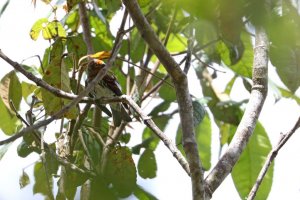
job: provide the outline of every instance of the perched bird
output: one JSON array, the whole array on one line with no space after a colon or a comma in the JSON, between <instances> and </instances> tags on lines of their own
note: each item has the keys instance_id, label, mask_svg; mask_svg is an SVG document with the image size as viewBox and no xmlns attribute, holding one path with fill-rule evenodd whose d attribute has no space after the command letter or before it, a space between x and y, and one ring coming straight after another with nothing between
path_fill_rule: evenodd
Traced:
<instances>
[{"instance_id":1,"label":"perched bird","mask_svg":"<svg viewBox=\"0 0 300 200\"><path fill-rule=\"evenodd\" d=\"M98 82L90 93L91 96L95 99L99 99L103 97L110 97L121 96L122 92L121 87L113 73L109 72ZM89 56L90 60L88 61L87 68L87 83L91 82L96 76L101 69L106 66L102 59L104 59L109 58L110 54L109 52L100 52ZM127 111L128 107L128 105L123 103L110 103L110 106L113 119L114 126L116 127L120 126L120 125L122 121L123 120L130 123L131 119Z\"/></svg>"}]
</instances>

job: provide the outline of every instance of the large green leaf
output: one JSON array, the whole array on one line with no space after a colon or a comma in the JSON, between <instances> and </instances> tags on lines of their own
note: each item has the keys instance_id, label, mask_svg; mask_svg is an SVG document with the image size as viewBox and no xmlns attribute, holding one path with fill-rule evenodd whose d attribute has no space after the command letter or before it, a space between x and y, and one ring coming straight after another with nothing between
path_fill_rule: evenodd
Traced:
<instances>
[{"instance_id":1,"label":"large green leaf","mask_svg":"<svg viewBox=\"0 0 300 200\"><path fill-rule=\"evenodd\" d=\"M30 31L30 36L33 40L37 40L40 34L41 31L42 33L42 35L45 40L53 39L57 37L61 37L65 38L66 36L66 32L60 22L56 20L49 22L47 18L41 18L35 22Z\"/></svg>"},{"instance_id":2,"label":"large green leaf","mask_svg":"<svg viewBox=\"0 0 300 200\"><path fill-rule=\"evenodd\" d=\"M2 78L0 84L0 95L7 108L11 108L10 102L11 100L17 110L19 110L20 103L22 98L22 90L21 85L15 71L11 71Z\"/></svg>"},{"instance_id":3,"label":"large green leaf","mask_svg":"<svg viewBox=\"0 0 300 200\"><path fill-rule=\"evenodd\" d=\"M112 36L110 30L94 13L95 12L91 12L89 16L89 19L91 26L93 32L91 33L95 34L95 37L92 38L92 43L93 41L95 51L111 50L112 46Z\"/></svg>"},{"instance_id":4,"label":"large green leaf","mask_svg":"<svg viewBox=\"0 0 300 200\"><path fill-rule=\"evenodd\" d=\"M126 197L133 193L134 190L136 186L136 179L137 177L136 172L136 168L133 160L132 157L131 151L126 147L122 147L118 146L113 148L108 155L106 169L106 176L113 186L117 191L120 197Z\"/></svg>"},{"instance_id":5,"label":"large green leaf","mask_svg":"<svg viewBox=\"0 0 300 200\"><path fill-rule=\"evenodd\" d=\"M30 103L31 99L28 99L29 95L33 94L34 92L37 88L37 86L33 84L29 83L23 81L21 84L22 88L22 95L25 100L28 104Z\"/></svg>"},{"instance_id":6,"label":"large green leaf","mask_svg":"<svg viewBox=\"0 0 300 200\"><path fill-rule=\"evenodd\" d=\"M146 44L138 31L136 29L131 33L130 48L130 57L133 63L136 63L142 60L146 49Z\"/></svg>"},{"instance_id":7,"label":"large green leaf","mask_svg":"<svg viewBox=\"0 0 300 200\"><path fill-rule=\"evenodd\" d=\"M51 59L43 77L43 80L47 82L49 84L55 87L64 91L69 92L71 91L69 75L61 57L64 47L63 41L61 40L57 40L54 44L50 56ZM58 111L70 102L70 100L68 100L54 96L53 94L45 89L41 89L42 94L42 98L47 115L51 115ZM72 119L76 118L78 110L74 107L69 110L69 111L65 113L65 117Z\"/></svg>"},{"instance_id":8,"label":"large green leaf","mask_svg":"<svg viewBox=\"0 0 300 200\"><path fill-rule=\"evenodd\" d=\"M202 162L202 165L205 170L209 170L211 166L211 131L212 133L211 125L211 121L208 116L209 115L205 115L202 122L195 127L196 140L199 148L198 149L199 154ZM180 126L178 126L178 128L176 138L176 144L182 144L182 130ZM184 152L182 145L177 146L181 152L185 155Z\"/></svg>"},{"instance_id":9,"label":"large green leaf","mask_svg":"<svg viewBox=\"0 0 300 200\"><path fill-rule=\"evenodd\" d=\"M220 55L221 55L222 61L236 73L239 75L250 78L252 77L253 52L253 49L250 34L246 33L247 32L242 32L241 37L241 43L235 46L229 45L228 44L223 42L223 41L218 42L217 46L217 50Z\"/></svg>"},{"instance_id":10,"label":"large green leaf","mask_svg":"<svg viewBox=\"0 0 300 200\"><path fill-rule=\"evenodd\" d=\"M75 32L78 28L80 24L79 14L77 10L74 11L70 14L69 15L66 20L65 22L65 26L66 24L70 30L71 28L71 31Z\"/></svg>"},{"instance_id":11,"label":"large green leaf","mask_svg":"<svg viewBox=\"0 0 300 200\"><path fill-rule=\"evenodd\" d=\"M251 137L239 160L236 165L235 165L231 174L235 185L238 191L241 198L245 199L250 191L255 182L260 171L266 159L268 154L272 148L270 141L264 128L259 122L257 125L252 136ZM273 180L273 169L274 165L272 164L263 180L262 184L260 187L256 196L256 199L267 199L268 196L271 189L272 184Z\"/></svg>"},{"instance_id":12,"label":"large green leaf","mask_svg":"<svg viewBox=\"0 0 300 200\"><path fill-rule=\"evenodd\" d=\"M6 107L4 102L3 101L1 97L0 99L0 111L1 115L0 120L0 127L5 134L7 135L11 135L17 131L21 126L21 123L15 115Z\"/></svg>"},{"instance_id":13,"label":"large green leaf","mask_svg":"<svg viewBox=\"0 0 300 200\"><path fill-rule=\"evenodd\" d=\"M155 155L153 151L150 149L145 149L145 150L141 156L140 157L138 164L138 171L140 176L145 179L148 178L152 178L156 177L157 166L156 161Z\"/></svg>"},{"instance_id":14,"label":"large green leaf","mask_svg":"<svg viewBox=\"0 0 300 200\"><path fill-rule=\"evenodd\" d=\"M38 20L37 20L32 27L30 31L30 35L31 39L36 40L37 40L40 34L40 33L46 26L48 22L48 19L46 18L42 18Z\"/></svg>"},{"instance_id":15,"label":"large green leaf","mask_svg":"<svg viewBox=\"0 0 300 200\"><path fill-rule=\"evenodd\" d=\"M34 178L35 180L33 188L33 194L41 193L42 194L46 196L50 196L49 192L52 192L53 182L52 178L48 177L49 175L50 174L46 175L46 172L42 162L37 162L34 167Z\"/></svg>"}]
</instances>

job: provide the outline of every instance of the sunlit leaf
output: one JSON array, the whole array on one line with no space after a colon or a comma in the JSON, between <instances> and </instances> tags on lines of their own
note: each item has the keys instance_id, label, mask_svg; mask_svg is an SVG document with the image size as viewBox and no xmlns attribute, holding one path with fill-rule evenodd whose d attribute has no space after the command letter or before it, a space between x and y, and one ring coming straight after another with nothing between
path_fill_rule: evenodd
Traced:
<instances>
[{"instance_id":1,"label":"sunlit leaf","mask_svg":"<svg viewBox=\"0 0 300 200\"><path fill-rule=\"evenodd\" d=\"M51 22L50 22L42 29L42 33L43 37L45 40L54 39L57 37L67 38L66 37L66 32L62 25L59 21L55 20Z\"/></svg>"},{"instance_id":2,"label":"sunlit leaf","mask_svg":"<svg viewBox=\"0 0 300 200\"><path fill-rule=\"evenodd\" d=\"M156 177L157 166L156 161L155 155L153 151L150 149L145 149L145 150L141 156L140 157L138 164L138 171L140 176L145 179L148 178L152 178Z\"/></svg>"},{"instance_id":3,"label":"sunlit leaf","mask_svg":"<svg viewBox=\"0 0 300 200\"><path fill-rule=\"evenodd\" d=\"M167 49L171 52L177 52L184 51L186 49L187 45L187 38L184 37L178 34L177 35L171 34L167 44Z\"/></svg>"},{"instance_id":4,"label":"sunlit leaf","mask_svg":"<svg viewBox=\"0 0 300 200\"><path fill-rule=\"evenodd\" d=\"M25 171L23 171L21 177L20 175L19 181L20 189L21 189L25 187L29 184L30 184L30 179L28 175Z\"/></svg>"},{"instance_id":5,"label":"sunlit leaf","mask_svg":"<svg viewBox=\"0 0 300 200\"><path fill-rule=\"evenodd\" d=\"M117 191L121 197L126 197L133 193L134 190L136 186L136 180L137 176L136 173L136 169L130 150L126 147L114 147L110 152L107 159L106 174L107 177L111 182L113 186Z\"/></svg>"},{"instance_id":6,"label":"sunlit leaf","mask_svg":"<svg viewBox=\"0 0 300 200\"><path fill-rule=\"evenodd\" d=\"M264 128L259 122L255 129L253 134L250 139L239 160L232 170L232 176L235 186L238 190L239 194L242 199L246 198L255 182L260 171L266 159L268 154L272 148L270 141ZM261 185L258 190L256 197L258 199L267 199L268 196L271 189L272 184L273 180L273 173L274 165L272 164L263 180Z\"/></svg>"},{"instance_id":7,"label":"sunlit leaf","mask_svg":"<svg viewBox=\"0 0 300 200\"><path fill-rule=\"evenodd\" d=\"M7 108L12 108L9 101L13 101L12 102L17 110L19 110L19 108L22 96L22 92L21 85L15 71L11 71L2 78L0 84L0 95Z\"/></svg>"},{"instance_id":8,"label":"sunlit leaf","mask_svg":"<svg viewBox=\"0 0 300 200\"><path fill-rule=\"evenodd\" d=\"M30 36L33 40L37 40L39 36L41 31L46 27L48 23L48 19L46 18L42 18L38 20L37 20L32 27L30 31Z\"/></svg>"},{"instance_id":9,"label":"sunlit leaf","mask_svg":"<svg viewBox=\"0 0 300 200\"><path fill-rule=\"evenodd\" d=\"M75 32L78 28L80 24L79 14L77 10L76 10L70 14L69 15L66 20L65 22L65 26L66 24L70 30L71 28L71 31Z\"/></svg>"},{"instance_id":10,"label":"sunlit leaf","mask_svg":"<svg viewBox=\"0 0 300 200\"><path fill-rule=\"evenodd\" d=\"M1 97L0 100L0 111L1 115L0 120L0 127L3 132L7 135L11 135L16 132L20 127L21 129L21 123L18 119L15 114L14 114L6 107L4 102L3 101Z\"/></svg>"}]
</instances>

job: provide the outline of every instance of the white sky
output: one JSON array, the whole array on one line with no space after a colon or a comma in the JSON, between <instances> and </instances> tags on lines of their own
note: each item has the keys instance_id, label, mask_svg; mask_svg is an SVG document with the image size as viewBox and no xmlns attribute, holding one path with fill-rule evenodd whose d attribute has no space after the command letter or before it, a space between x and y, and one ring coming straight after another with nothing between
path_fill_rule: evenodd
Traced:
<instances>
[{"instance_id":1,"label":"white sky","mask_svg":"<svg viewBox=\"0 0 300 200\"><path fill-rule=\"evenodd\" d=\"M19 62L26 58L37 54L42 56L44 49L48 46L47 42L40 39L35 42L30 39L29 34L30 28L36 20L42 17L47 17L51 9L38 1L37 7L35 10L30 0L11 0L10 5L0 19L0 49L12 59ZM158 165L157 179L147 180L139 179L138 183L142 185L160 199L191 199L191 189L190 180L186 175L177 162L163 144L160 144L158 148L155 152ZM300 153L300 137L299 130L283 148L276 159L274 178L272 189L268 199L287 199L292 200L300 199L300 157L296 156ZM17 156L15 148L11 148L0 162L0 200L21 199L44 199L39 195L32 196L32 183L20 191L18 183L23 168L29 165L38 159L38 155L31 155L24 159ZM285 132L291 129L300 114L300 107L292 100L284 99L275 104L270 91L262 112L260 119L268 133L273 145L277 143L280 132ZM214 194L212 199L240 199L229 176ZM13 68L0 59L0 79ZM233 91L232 96L237 100L244 99L249 96L247 92L237 89ZM174 119L174 123L168 126L166 133L172 140L175 136L175 132L173 124L178 124L178 119ZM218 135L214 131L213 138L213 147L218 148ZM199 88L193 86L190 92L196 96L199 96ZM213 166L216 162L217 158L217 152L213 152ZM270 77L275 77L274 69L270 66ZM32 165L26 169L27 174L32 174ZM224 84L224 79L216 84L221 88ZM140 131L136 131L137 139L141 138ZM0 1L0 8L5 1ZM139 125L137 130L140 130L143 125ZM16 147L19 142L15 142L13 147ZM0 134L0 139L6 137ZM190 85L198 85L196 84L190 83Z\"/></svg>"}]
</instances>

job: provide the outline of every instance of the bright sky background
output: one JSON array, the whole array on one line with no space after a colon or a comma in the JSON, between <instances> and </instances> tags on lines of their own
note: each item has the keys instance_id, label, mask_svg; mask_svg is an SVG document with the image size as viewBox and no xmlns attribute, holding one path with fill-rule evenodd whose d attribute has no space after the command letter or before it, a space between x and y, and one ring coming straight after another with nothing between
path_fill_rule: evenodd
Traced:
<instances>
[{"instance_id":1,"label":"bright sky background","mask_svg":"<svg viewBox=\"0 0 300 200\"><path fill-rule=\"evenodd\" d=\"M42 39L33 42L28 35L31 27L36 20L42 17L47 17L51 9L38 1L36 10L32 5L30 0L11 0L8 8L0 19L0 49L8 56L15 61L20 62L24 59L34 55L38 55L42 56L45 48L50 44ZM163 144L160 144L155 152L158 165L157 179L148 180L138 179L138 183L153 193L159 199L191 199L191 187L190 180L177 162ZM298 156L300 151L300 136L298 131L282 149L276 159L274 175L274 180L271 192L268 199L286 199L293 200L300 199L300 157ZM32 163L38 159L38 155L32 154L26 158L18 158L15 148L20 141L14 143L14 148L11 148L0 162L0 200L23 199L44 199L41 195L32 196L33 178L31 176L31 184L20 191L18 181L24 167L29 175L32 175L33 167ZM286 132L291 129L300 114L300 107L292 100L284 99L275 104L271 90L261 114L260 120L267 131L273 145L277 143L280 132ZM232 179L229 175L224 182L213 195L213 199L217 200L222 199L240 199L232 183ZM249 94L245 91L240 89L241 82L236 84L236 88L232 93L232 97L236 100L241 100L247 98ZM0 79L13 68L0 59ZM175 136L174 124L178 124L179 121L177 117L167 128L165 132L173 140ZM224 80L228 80L231 74L219 75L224 76L220 81L216 82L216 86L221 90L224 86ZM213 139L213 149L217 149L218 145L218 134L214 130ZM276 74L273 67L270 67L269 76L274 80L279 80L275 76ZM200 87L192 87L191 92L194 96L199 96ZM144 125L137 125L136 132L137 138L141 138L141 130ZM213 153L212 167L217 162L217 151ZM0 134L0 140L5 138L4 134ZM0 9L5 1L3 0L0 3ZM27 62L32 64L32 59ZM191 74L195 77L191 69ZM191 81L190 85L199 85L191 83Z\"/></svg>"}]
</instances>

